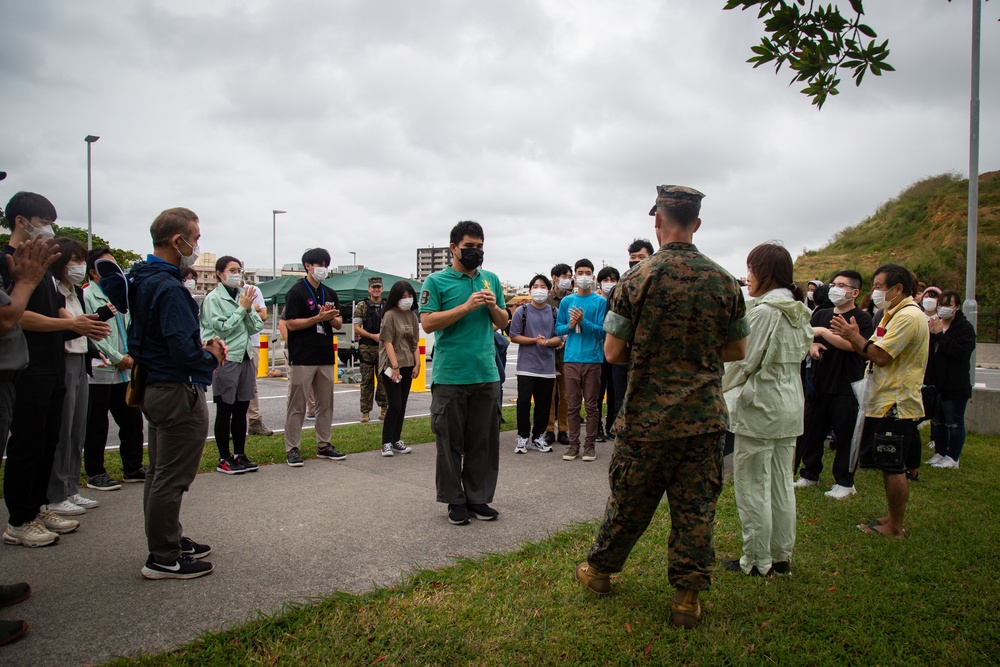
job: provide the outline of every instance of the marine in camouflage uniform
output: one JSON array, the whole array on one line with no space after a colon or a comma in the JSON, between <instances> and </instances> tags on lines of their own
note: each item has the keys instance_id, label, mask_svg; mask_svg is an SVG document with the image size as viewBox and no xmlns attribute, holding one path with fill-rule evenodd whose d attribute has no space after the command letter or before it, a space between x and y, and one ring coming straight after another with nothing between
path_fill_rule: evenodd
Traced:
<instances>
[{"instance_id":1,"label":"marine in camouflage uniform","mask_svg":"<svg viewBox=\"0 0 1000 667\"><path fill-rule=\"evenodd\" d=\"M699 251L690 240L699 223L701 192L682 186L658 186L657 204L649 213L656 216L656 230L661 246L651 258L625 273L610 297L604 329L628 359L628 381L623 404L615 422L616 438L609 474L611 491L603 522L586 560L577 570L578 580L596 593L610 593L609 573L620 572L630 552L647 527L665 492L670 507L671 523L668 576L671 585L689 596L689 622L678 622L678 596L674 605L674 624L692 628L700 613L696 592L708 589L714 564L713 528L716 502L722 488L724 431L728 418L721 387L724 356L738 355L748 334L744 300L736 279Z\"/></svg>"},{"instance_id":2,"label":"marine in camouflage uniform","mask_svg":"<svg viewBox=\"0 0 1000 667\"><path fill-rule=\"evenodd\" d=\"M380 331L383 286L381 277L373 276L369 278L369 298L358 303L355 308L353 318L355 333L360 337L359 349L361 379L360 404L361 422L368 422L374 400L381 409L380 420L384 417L388 402L382 381L376 384L376 374L379 346L377 339ZM368 338L366 334L374 334L375 340Z\"/></svg>"}]
</instances>

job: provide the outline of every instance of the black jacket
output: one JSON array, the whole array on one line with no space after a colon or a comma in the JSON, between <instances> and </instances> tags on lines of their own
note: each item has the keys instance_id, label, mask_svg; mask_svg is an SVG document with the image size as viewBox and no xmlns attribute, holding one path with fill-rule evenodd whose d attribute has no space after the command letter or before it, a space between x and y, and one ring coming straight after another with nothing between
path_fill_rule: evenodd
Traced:
<instances>
[{"instance_id":1,"label":"black jacket","mask_svg":"<svg viewBox=\"0 0 1000 667\"><path fill-rule=\"evenodd\" d=\"M970 376L970 358L976 346L976 332L962 311L958 311L947 331L930 335L930 350L927 367L926 384L934 385L940 398L944 400L959 400L972 398L972 386Z\"/></svg>"}]
</instances>

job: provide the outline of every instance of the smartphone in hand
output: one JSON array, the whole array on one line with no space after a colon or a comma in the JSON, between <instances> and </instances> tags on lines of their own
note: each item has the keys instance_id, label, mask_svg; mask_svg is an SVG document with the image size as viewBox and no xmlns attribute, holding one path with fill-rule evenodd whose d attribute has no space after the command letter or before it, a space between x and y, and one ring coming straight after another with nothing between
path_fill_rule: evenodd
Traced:
<instances>
[{"instance_id":1,"label":"smartphone in hand","mask_svg":"<svg viewBox=\"0 0 1000 667\"><path fill-rule=\"evenodd\" d=\"M103 322L110 320L114 317L114 313L109 305L105 305L100 307L96 310L96 314L98 315L98 319Z\"/></svg>"}]
</instances>

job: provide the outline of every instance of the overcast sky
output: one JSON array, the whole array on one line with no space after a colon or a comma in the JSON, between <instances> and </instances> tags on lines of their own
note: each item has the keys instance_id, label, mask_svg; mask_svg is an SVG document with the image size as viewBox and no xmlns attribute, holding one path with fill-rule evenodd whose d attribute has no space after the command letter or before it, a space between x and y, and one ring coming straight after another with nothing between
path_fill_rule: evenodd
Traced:
<instances>
[{"instance_id":1,"label":"overcast sky","mask_svg":"<svg viewBox=\"0 0 1000 667\"><path fill-rule=\"evenodd\" d=\"M60 224L86 227L86 134L102 137L93 147L93 231L120 247L149 252L148 225L162 209L185 205L201 216L202 251L236 255L252 268L271 266L272 208L289 211L278 219L277 263L297 261L306 247L325 246L337 264L359 263L405 276L415 272L415 247L445 244L456 221L474 219L486 228L486 268L515 283L583 257L625 269L630 240L654 235L648 211L659 183L688 184L706 193L697 246L736 274L744 274L746 252L758 242L780 238L793 254L823 245L840 229L859 222L916 179L945 172L968 173L971 0L867 1L868 21L890 44L894 72L855 87L846 74L841 93L817 112L786 75L744 63L762 31L755 12L725 12L723 0L531 1L415 0L125 0L111 1L0 0L0 169L10 173L0 185L0 205L19 189L43 193L57 206ZM1000 170L1000 1L983 4L981 171Z\"/></svg>"}]
</instances>

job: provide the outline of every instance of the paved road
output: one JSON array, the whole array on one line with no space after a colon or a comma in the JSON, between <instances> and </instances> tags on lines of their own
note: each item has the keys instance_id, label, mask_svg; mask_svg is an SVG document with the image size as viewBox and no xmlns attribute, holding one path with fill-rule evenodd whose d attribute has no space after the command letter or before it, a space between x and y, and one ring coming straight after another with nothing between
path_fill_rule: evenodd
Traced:
<instances>
[{"instance_id":1,"label":"paved road","mask_svg":"<svg viewBox=\"0 0 1000 667\"><path fill-rule=\"evenodd\" d=\"M576 522L598 518L603 512L608 493L607 472L612 444L597 444L597 462L561 461L562 446L550 453L513 454L514 432L501 433L500 477L494 505L501 513L499 520L452 527L434 496L435 444L417 444L412 454L383 459L377 451L352 454L342 463L310 459L302 469L279 465L263 466L258 473L232 477L213 473L200 474L185 498L182 512L185 534L212 545L210 560L217 568L212 575L192 581L147 581L139 574L146 555L141 508L141 486L129 485L119 491L95 494L103 505L81 517L81 528L55 545L38 549L0 545L0 569L3 581L29 581L34 589L33 597L16 607L0 610L1 618L25 618L30 626L28 638L0 649L0 664L26 666L75 665L103 662L115 655L164 650L195 638L200 633L242 622L257 609L271 615L287 602L300 602L338 590L360 592L395 583L414 569L442 567L461 557L514 550L525 541L536 541Z\"/></svg>"}]
</instances>

